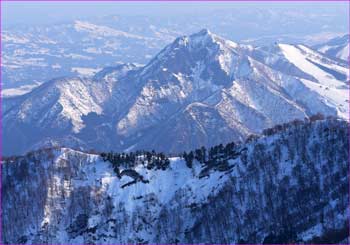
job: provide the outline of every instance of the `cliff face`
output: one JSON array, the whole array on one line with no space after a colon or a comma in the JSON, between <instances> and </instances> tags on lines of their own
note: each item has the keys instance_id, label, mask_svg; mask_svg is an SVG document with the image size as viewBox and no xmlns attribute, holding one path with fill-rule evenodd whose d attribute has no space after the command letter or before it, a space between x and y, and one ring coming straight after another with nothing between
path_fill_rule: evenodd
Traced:
<instances>
[{"instance_id":1,"label":"cliff face","mask_svg":"<svg viewBox=\"0 0 350 245\"><path fill-rule=\"evenodd\" d=\"M202 243L260 243L315 242L330 243L345 242L348 236L347 215L349 203L348 136L348 125L345 121L330 119L321 121L301 123L296 122L276 129L257 139L235 146L235 154L231 155L225 165L222 158L208 164L201 163L194 161L192 168L187 167L183 158L171 158L169 166L164 170L147 168L142 164L121 170L126 172L118 177L113 170L111 163L103 161L100 156L67 149L40 150L21 157L6 158L2 165L3 215L3 235L4 243Z\"/></svg>"}]
</instances>

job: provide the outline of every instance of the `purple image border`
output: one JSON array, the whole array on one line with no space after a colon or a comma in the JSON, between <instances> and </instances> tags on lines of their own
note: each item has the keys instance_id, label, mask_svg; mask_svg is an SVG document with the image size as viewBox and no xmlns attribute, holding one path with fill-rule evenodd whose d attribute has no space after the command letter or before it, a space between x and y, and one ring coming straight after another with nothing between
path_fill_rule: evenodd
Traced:
<instances>
[{"instance_id":1,"label":"purple image border","mask_svg":"<svg viewBox=\"0 0 350 245\"><path fill-rule=\"evenodd\" d=\"M238 2L242 3L247 2L253 3L274 2L328 2L330 3L335 2L348 2L347 9L348 7L348 35L350 35L350 0L100 0L102 1L96 0L0 0L0 37L2 33L2 2L97 2L103 3L106 2L135 2L133 3L142 2L183 2L211 2L215 3L232 2ZM2 230L2 169L3 135L2 112L2 38L0 38L0 241L0 245L2 245ZM350 124L348 124L348 138L349 142L348 155L349 159L348 160L348 175L350 172ZM350 79L350 49L349 47L348 59L348 74ZM350 238L350 214L347 212L348 218L349 236ZM349 100L348 105L350 108L350 88L349 91ZM88 245L86 244L69 244L72 245ZM350 193L349 194L349 207L350 205ZM54 245L66 245L64 244L51 244ZM9 244L12 245L23 245L21 244ZM180 244L183 245L194 245L192 244ZM330 244L318 244L321 245L332 245ZM350 180L348 186L350 191ZM45 244L35 244L38 245L47 245ZM98 245L107 245L105 244L95 244ZM349 111L349 120L350 118L350 109ZM255 244L246 244L249 245L257 245ZM349 41L349 45L350 47L350 38ZM162 245L168 245L167 243Z\"/></svg>"}]
</instances>

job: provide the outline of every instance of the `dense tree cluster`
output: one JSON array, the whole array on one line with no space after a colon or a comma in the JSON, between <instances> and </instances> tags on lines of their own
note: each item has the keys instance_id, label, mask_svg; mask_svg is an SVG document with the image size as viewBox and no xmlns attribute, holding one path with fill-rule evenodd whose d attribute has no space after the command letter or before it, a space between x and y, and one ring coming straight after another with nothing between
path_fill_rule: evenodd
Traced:
<instances>
[{"instance_id":1,"label":"dense tree cluster","mask_svg":"<svg viewBox=\"0 0 350 245\"><path fill-rule=\"evenodd\" d=\"M202 147L193 151L183 153L183 157L188 167L191 168L193 164L193 160L197 160L198 162L210 165L215 164L213 163L219 164L228 160L238 157L242 151L246 150L242 148L242 144L238 143L231 142L224 146L223 144L211 147L208 151L205 147ZM282 124L278 124L271 128L264 129L262 132L262 136L269 136L273 135L277 133L291 129L295 127L301 126L312 123L316 121L323 120L337 120L337 117L329 116L325 117L322 113L318 113L302 120L298 119ZM246 139L245 143L250 143L258 140L261 136L255 134L251 134Z\"/></svg>"},{"instance_id":2,"label":"dense tree cluster","mask_svg":"<svg viewBox=\"0 0 350 245\"><path fill-rule=\"evenodd\" d=\"M303 120L298 119L294 119L293 121L282 124L276 124L274 127L265 129L263 130L262 134L266 136L269 136L281 131L288 129L294 126L302 125L306 123L311 123L317 121L326 119L326 117L322 114L320 113L316 113L318 114L312 115L308 118L306 118ZM252 135L247 138L247 142L248 140L252 140L252 138L256 137L256 135ZM328 116L327 119L331 120L332 119L336 119L336 117L330 116Z\"/></svg>"},{"instance_id":3,"label":"dense tree cluster","mask_svg":"<svg viewBox=\"0 0 350 245\"><path fill-rule=\"evenodd\" d=\"M135 167L135 166L140 164L144 165L149 169L160 169L164 170L169 166L170 162L169 158L164 155L166 154L161 153L157 153L153 150L151 151L139 151L127 153L120 153L112 152L106 153L104 152L100 154L104 161L108 161L112 163L115 172L119 175L120 173L120 168L126 169Z\"/></svg>"},{"instance_id":4,"label":"dense tree cluster","mask_svg":"<svg viewBox=\"0 0 350 245\"><path fill-rule=\"evenodd\" d=\"M235 143L233 142L232 142L225 145L221 144L211 147L208 150L204 147L202 147L193 151L188 152L184 152L183 155L182 155L185 161L187 166L190 168L192 168L193 161L194 159L201 163L209 165L211 165L215 163L220 163L225 162L229 159L235 158L240 154L240 150L237 148Z\"/></svg>"},{"instance_id":5,"label":"dense tree cluster","mask_svg":"<svg viewBox=\"0 0 350 245\"><path fill-rule=\"evenodd\" d=\"M115 171L119 176L121 167L125 169L134 167L139 164L143 164L149 169L166 169L170 163L169 159L165 155L164 153L157 153L154 150L150 151L139 151L127 153L117 153L113 152L105 153L101 153L102 158L106 161L111 162ZM203 147L188 152L184 152L182 155L188 167L192 168L194 159L201 163L210 166L223 164L227 165L227 160L236 158L240 156L242 151L246 150L242 144L232 142L225 145L221 144L208 148ZM289 130L289 129L311 123L315 121L327 119L323 114L319 113L303 120L297 119L290 122L282 124L278 124L271 128L264 129L262 132L262 136L269 136L279 132ZM261 136L253 134L248 136L245 143L250 143L258 140ZM336 119L335 117L329 116L328 115L327 120Z\"/></svg>"},{"instance_id":6,"label":"dense tree cluster","mask_svg":"<svg viewBox=\"0 0 350 245\"><path fill-rule=\"evenodd\" d=\"M267 234L260 242L268 244L304 243L299 235L309 228L317 225L322 231L319 237L315 237L305 243L342 243L348 236L348 226L345 216L343 220L338 215L347 209L349 202L348 197L349 191L348 172L349 124L335 118L328 118L325 122L319 123L314 121L322 120L321 115L307 120L298 120L282 125L281 131L273 137L262 137L249 144L249 151L244 151L240 153L239 159L242 164L236 168L238 178L232 178L232 187L226 188L213 198L214 205L204 205L196 209L198 213L208 213L217 218L208 222L205 218L198 222L213 233L221 232L211 227L220 227L220 224L233 221L239 208L227 209L227 203L251 203L244 206L246 210L239 221L230 228L237 237L238 243L248 243L256 235L255 231L259 229L255 220L259 220L261 229L265 228L265 214L269 219L271 225ZM250 227L254 227L250 236L240 237L242 227ZM245 144L234 147L235 152L240 152L240 148ZM342 221L335 228L333 220ZM198 235L197 230L192 232L193 236ZM332 207L329 202L338 203Z\"/></svg>"}]
</instances>

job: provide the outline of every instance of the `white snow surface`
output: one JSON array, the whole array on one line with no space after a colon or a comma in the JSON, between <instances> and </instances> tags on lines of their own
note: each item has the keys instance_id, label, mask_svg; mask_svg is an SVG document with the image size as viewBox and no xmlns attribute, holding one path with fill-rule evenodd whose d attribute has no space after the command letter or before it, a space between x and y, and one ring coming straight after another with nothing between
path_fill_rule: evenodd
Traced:
<instances>
[{"instance_id":1,"label":"white snow surface","mask_svg":"<svg viewBox=\"0 0 350 245\"><path fill-rule=\"evenodd\" d=\"M1 94L2 95L4 99L4 97L13 97L23 95L30 92L31 91L35 88L39 86L40 86L41 83L34 83L36 84L27 85L23 85L19 87L15 88L2 89Z\"/></svg>"},{"instance_id":2,"label":"white snow surface","mask_svg":"<svg viewBox=\"0 0 350 245\"><path fill-rule=\"evenodd\" d=\"M284 44L279 44L284 56L292 63L303 71L311 75L318 80L317 82L309 81L311 80L301 79L307 87L316 92L325 98L326 103L337 108L339 116L349 120L349 103L345 100L349 100L349 86L346 86L345 83L338 80L331 74L326 72L318 67L314 64L307 60L308 58L312 59L314 56L313 51L304 46L300 45L297 46ZM344 67L332 64L328 64L325 62L320 63L326 67L334 70L343 74L348 77L348 69ZM307 55L303 54L304 51Z\"/></svg>"},{"instance_id":3,"label":"white snow surface","mask_svg":"<svg viewBox=\"0 0 350 245\"><path fill-rule=\"evenodd\" d=\"M81 21L77 20L76 22L75 20L74 26L77 31L84 31L89 32L91 35L96 36L100 36L98 35L105 36L119 36L127 38L141 39L145 39L147 38L141 36L129 33L123 31L117 30L113 28L105 26L93 24L86 21Z\"/></svg>"},{"instance_id":4,"label":"white snow surface","mask_svg":"<svg viewBox=\"0 0 350 245\"><path fill-rule=\"evenodd\" d=\"M104 162L98 155L89 155L86 163L81 169L85 179L78 179L74 180L73 185L77 187L82 186L87 186L102 185L102 191L106 192L109 196L113 198L116 207L119 202L123 202L127 211L132 212L136 210L138 205L142 205L142 200L138 201L137 197L144 196L151 194L156 194L158 202L162 205L170 202L178 190L190 188L194 194L191 198L191 202L205 202L208 195L214 195L217 188L227 181L227 177L222 177L223 173L215 172L210 176L211 182L206 178L199 179L197 176L202 168L197 164L193 170L187 167L184 160L178 157L170 158L170 166L165 170L148 170L145 166L141 164L135 167L135 171L144 177L145 180L149 180L150 184L141 182L141 181L123 188L121 187L134 179L125 175L119 179L114 172L110 162ZM67 153L72 154L71 149L64 149L57 157L57 159L64 159Z\"/></svg>"}]
</instances>

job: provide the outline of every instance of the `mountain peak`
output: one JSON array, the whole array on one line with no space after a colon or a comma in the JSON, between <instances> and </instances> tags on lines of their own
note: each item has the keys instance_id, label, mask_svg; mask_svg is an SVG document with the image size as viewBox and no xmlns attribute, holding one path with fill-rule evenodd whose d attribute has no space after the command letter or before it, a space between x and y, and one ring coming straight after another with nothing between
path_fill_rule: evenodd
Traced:
<instances>
[{"instance_id":1,"label":"mountain peak","mask_svg":"<svg viewBox=\"0 0 350 245\"><path fill-rule=\"evenodd\" d=\"M203 42L215 42L216 36L207 29L203 29L198 32L190 35L189 38L192 43L196 43L200 41Z\"/></svg>"},{"instance_id":2,"label":"mountain peak","mask_svg":"<svg viewBox=\"0 0 350 245\"><path fill-rule=\"evenodd\" d=\"M175 41L164 48L146 67L144 70L149 70L147 67L152 66L156 66L160 65L156 62L162 61L163 62L162 66L168 62L172 63L171 67L175 67L172 61L179 60L189 60L186 53L188 52L193 53L199 52L205 48L209 48L214 47L219 45L220 40L224 40L211 33L208 29L203 29L198 32L190 35L186 35L176 38ZM190 66L183 64L185 67L182 69L187 69L192 66ZM197 58L199 57L197 54Z\"/></svg>"},{"instance_id":3,"label":"mountain peak","mask_svg":"<svg viewBox=\"0 0 350 245\"><path fill-rule=\"evenodd\" d=\"M192 35L207 36L211 36L212 34L209 29L204 28L204 29L201 30L197 33L196 33Z\"/></svg>"},{"instance_id":4,"label":"mountain peak","mask_svg":"<svg viewBox=\"0 0 350 245\"><path fill-rule=\"evenodd\" d=\"M216 46L219 45L220 47L235 48L239 45L238 44L230 40L228 40L213 33L209 30L205 29L200 30L200 31L189 36L188 39L189 42L191 47L205 46L212 45Z\"/></svg>"},{"instance_id":5,"label":"mountain peak","mask_svg":"<svg viewBox=\"0 0 350 245\"><path fill-rule=\"evenodd\" d=\"M207 29L203 29L198 32L194 33L190 35L187 35L177 38L173 44L183 46L192 46L190 47L197 46L198 43L199 44L205 45L212 42L212 43L215 42L216 36Z\"/></svg>"},{"instance_id":6,"label":"mountain peak","mask_svg":"<svg viewBox=\"0 0 350 245\"><path fill-rule=\"evenodd\" d=\"M59 142L72 142L67 137L75 137L83 147L96 148L105 148L121 151L134 147L135 149L152 148L163 151L178 152L200 146L204 141L206 145L230 140L234 138L243 138L252 133L259 133L261 129L297 118L303 118L318 112L328 115L337 115L346 119L349 112L345 98L348 92L346 64L331 59L304 46L280 44L274 48L258 48L242 46L220 37L205 29L191 35L180 37L166 47L145 66L138 68L131 64L121 65L103 70L92 79L84 78L67 78L44 84L32 92L14 101L5 102L6 114L4 114L4 138L7 142L4 154L13 154L26 151L28 146L43 144L48 136ZM191 104L191 110L182 110ZM197 102L208 106L198 106Z\"/></svg>"}]
</instances>

